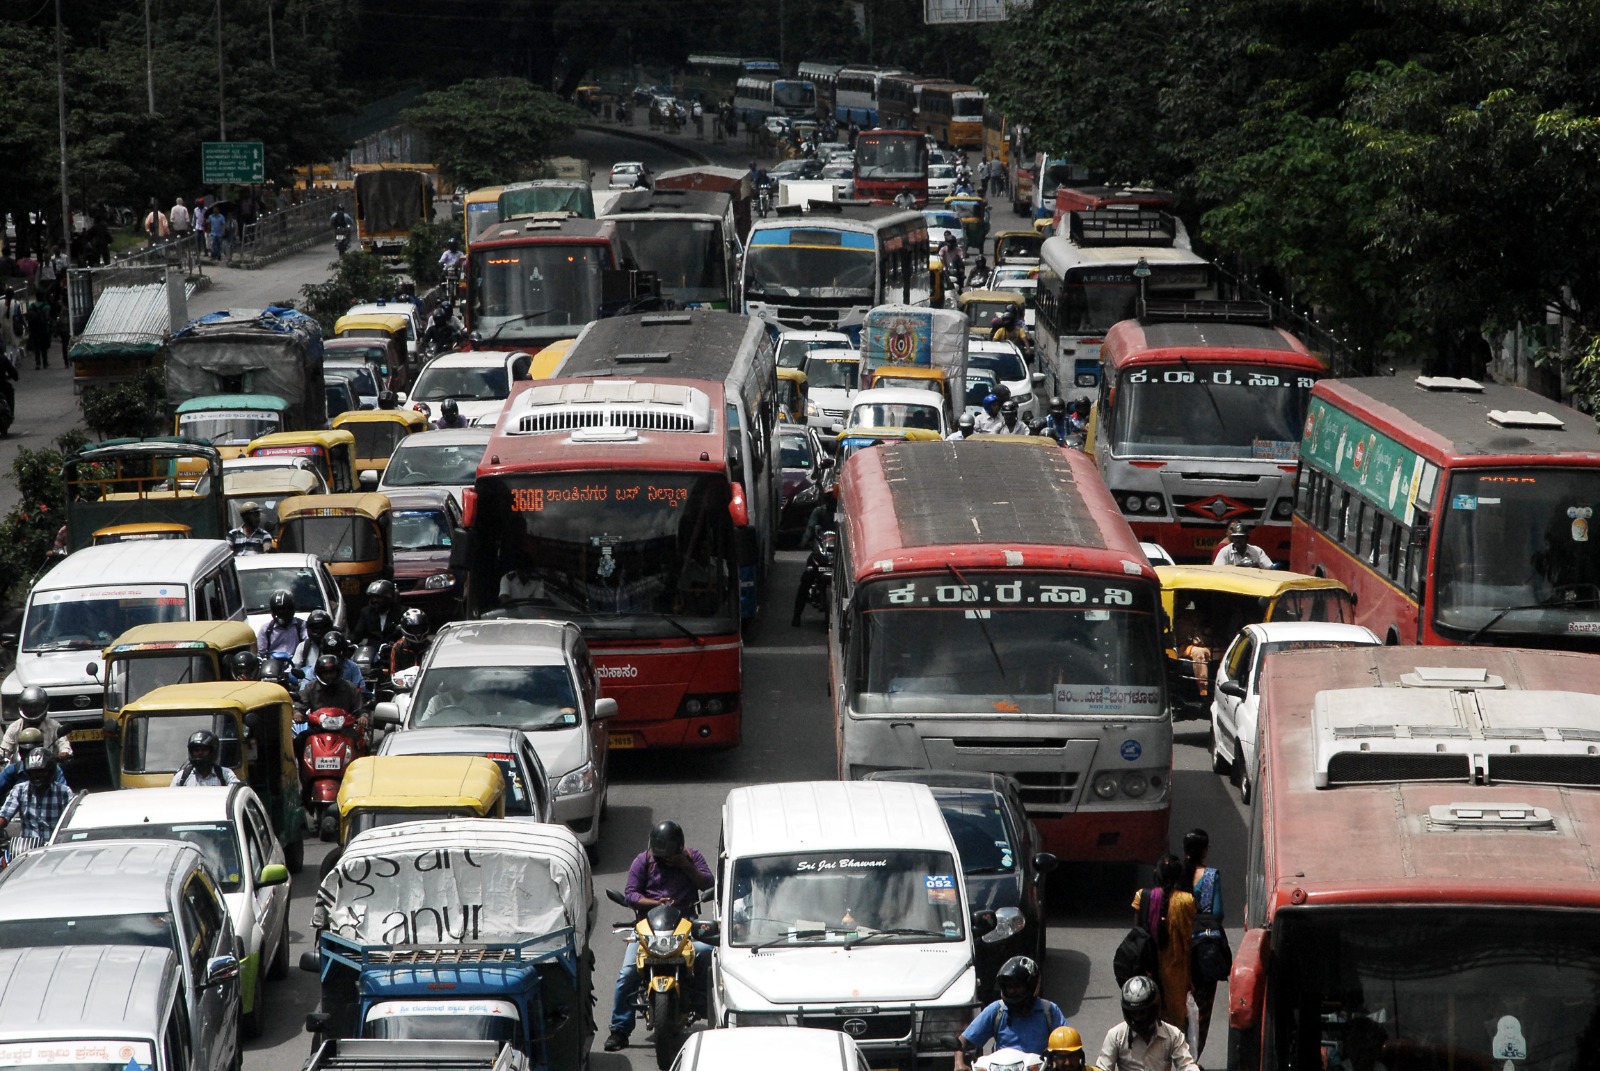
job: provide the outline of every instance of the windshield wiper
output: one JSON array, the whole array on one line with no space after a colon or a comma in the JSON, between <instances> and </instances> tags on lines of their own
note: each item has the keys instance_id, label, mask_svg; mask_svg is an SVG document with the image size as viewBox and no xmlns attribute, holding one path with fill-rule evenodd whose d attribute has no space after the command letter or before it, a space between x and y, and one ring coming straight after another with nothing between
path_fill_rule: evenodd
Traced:
<instances>
[{"instance_id":1,"label":"windshield wiper","mask_svg":"<svg viewBox=\"0 0 1600 1071\"><path fill-rule=\"evenodd\" d=\"M751 947L752 954L765 950L789 944L797 940L825 938L831 934L842 935L845 931L838 929L829 929L825 928L790 931L781 936L769 940Z\"/></svg>"},{"instance_id":2,"label":"windshield wiper","mask_svg":"<svg viewBox=\"0 0 1600 1071\"><path fill-rule=\"evenodd\" d=\"M874 930L860 935L846 942L842 947L846 950L850 950L860 944L878 937L887 936L913 936L933 938L943 938L947 936L944 932L910 927L895 927L884 929Z\"/></svg>"},{"instance_id":3,"label":"windshield wiper","mask_svg":"<svg viewBox=\"0 0 1600 1071\"><path fill-rule=\"evenodd\" d=\"M505 321L498 325L495 330L485 341L491 341L499 337L500 333L509 326L547 315L555 311L553 307L521 314Z\"/></svg>"},{"instance_id":4,"label":"windshield wiper","mask_svg":"<svg viewBox=\"0 0 1600 1071\"><path fill-rule=\"evenodd\" d=\"M705 640L675 618L668 615L661 615L660 619L673 627L694 642L696 646L704 646Z\"/></svg>"},{"instance_id":5,"label":"windshield wiper","mask_svg":"<svg viewBox=\"0 0 1600 1071\"><path fill-rule=\"evenodd\" d=\"M27 649L28 653L97 649L104 645L98 641L86 640L61 640L45 642Z\"/></svg>"},{"instance_id":6,"label":"windshield wiper","mask_svg":"<svg viewBox=\"0 0 1600 1071\"><path fill-rule=\"evenodd\" d=\"M1550 597L1538 603L1508 606L1500 609L1484 624L1470 634L1463 642L1468 645L1476 643L1480 637L1510 613L1546 609L1577 608L1581 603L1592 607L1600 605L1600 587L1586 584L1557 587ZM1587 593L1580 596L1579 589L1588 589Z\"/></svg>"},{"instance_id":7,"label":"windshield wiper","mask_svg":"<svg viewBox=\"0 0 1600 1071\"><path fill-rule=\"evenodd\" d=\"M1219 430L1223 427L1225 422L1212 390L1212 384L1208 381L1202 384L1205 389L1205 394L1216 416ZM1187 358L1180 355L1178 359L1180 365L1194 377L1194 371ZM1195 382L1199 382L1197 377Z\"/></svg>"},{"instance_id":8,"label":"windshield wiper","mask_svg":"<svg viewBox=\"0 0 1600 1071\"><path fill-rule=\"evenodd\" d=\"M1003 662L994 644L986 626L983 611L979 610L974 618L978 623L999 673L1001 682L1006 681L1007 677ZM975 587L968 583L954 564L946 562L946 567L958 580L962 585L971 588Z\"/></svg>"}]
</instances>

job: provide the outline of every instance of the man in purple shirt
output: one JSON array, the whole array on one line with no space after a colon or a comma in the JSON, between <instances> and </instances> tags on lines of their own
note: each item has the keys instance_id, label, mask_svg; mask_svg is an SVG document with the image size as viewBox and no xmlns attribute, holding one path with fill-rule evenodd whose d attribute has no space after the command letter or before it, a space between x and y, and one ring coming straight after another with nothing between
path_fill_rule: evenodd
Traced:
<instances>
[{"instance_id":1,"label":"man in purple shirt","mask_svg":"<svg viewBox=\"0 0 1600 1071\"><path fill-rule=\"evenodd\" d=\"M657 824L651 831L647 850L637 856L630 867L624 890L625 897L641 916L656 906L670 904L689 917L696 916L699 894L713 886L713 875L701 852L686 848L682 827L668 819ZM615 986L610 1032L603 1048L610 1053L626 1048L636 1020L635 1002L642 979L636 963L637 940L629 939ZM695 1000L702 1011L705 1006L705 987L712 950L709 945L695 941Z\"/></svg>"}]
</instances>

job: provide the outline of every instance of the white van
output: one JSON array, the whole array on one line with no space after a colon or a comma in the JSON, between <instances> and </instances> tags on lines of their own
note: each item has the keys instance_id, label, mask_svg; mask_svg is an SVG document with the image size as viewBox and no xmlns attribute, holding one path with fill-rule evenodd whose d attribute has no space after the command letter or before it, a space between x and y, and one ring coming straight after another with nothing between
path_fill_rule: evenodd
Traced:
<instances>
[{"instance_id":1,"label":"white van","mask_svg":"<svg viewBox=\"0 0 1600 1071\"><path fill-rule=\"evenodd\" d=\"M714 1026L800 1026L844 1031L874 1061L950 1056L976 1011L975 924L980 934L994 925L987 912L971 918L957 849L937 804L925 784L885 782L802 782L741 787L730 792L723 807L717 911L721 923L713 985Z\"/></svg>"},{"instance_id":2,"label":"white van","mask_svg":"<svg viewBox=\"0 0 1600 1071\"><path fill-rule=\"evenodd\" d=\"M16 668L0 686L0 709L7 724L18 717L17 700L24 687L38 686L50 693L50 715L59 721L76 742L102 739L103 683L97 676L102 650L130 628L141 624L198 620L245 620L240 588L229 544L220 540L183 539L133 542L87 547L68 556L34 585L22 618L20 636L6 636L3 641L17 651Z\"/></svg>"}]
</instances>

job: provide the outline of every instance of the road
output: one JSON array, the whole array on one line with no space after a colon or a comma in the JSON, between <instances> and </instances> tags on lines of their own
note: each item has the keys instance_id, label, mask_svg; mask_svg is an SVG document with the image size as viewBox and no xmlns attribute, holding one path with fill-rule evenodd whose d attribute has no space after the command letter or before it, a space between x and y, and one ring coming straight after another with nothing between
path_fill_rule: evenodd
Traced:
<instances>
[{"instance_id":1,"label":"road","mask_svg":"<svg viewBox=\"0 0 1600 1071\"><path fill-rule=\"evenodd\" d=\"M813 613L800 628L791 628L785 614L804 559L798 552L781 552L768 597L769 610L752 630L746 652L744 742L725 753L618 753L612 760L610 806L596 865L596 888L618 887L653 822L670 816L683 824L691 844L710 854L717 843L720 805L729 788L767 781L832 778L835 771L822 625ZM1050 877L1051 909L1044 991L1082 1032L1092 1056L1120 1013L1110 966L1112 953L1132 920L1128 901L1149 872L1064 866ZM1212 834L1212 863L1222 871L1236 946L1244 874L1244 812L1232 790L1211 772L1202 723L1181 723L1175 747L1173 848L1187 828L1202 826ZM295 970L288 981L268 988L267 1034L246 1047L245 1071L298 1071L308 1052L303 1016L317 1007L317 977ZM297 297L303 284L324 279L331 257L319 248L256 271L219 271L216 287L191 302L192 314L230 307L259 307L269 300ZM18 390L20 415L11 438L0 442L0 464L7 472L18 445L41 447L77 419L76 403L57 352L58 366L42 373L26 368ZM601 185L613 159L640 159L656 170L682 163L674 153L651 144L582 131L566 151L592 159ZM611 984L623 944L608 928L625 914L602 898L597 932L596 1017L602 1041L611 1009ZM304 873L295 881L293 902L294 958L306 949L315 872L328 846L312 844ZM641 1023L629 1049L619 1054L594 1053L594 1071L649 1071L654 1061ZM1222 1067L1226 1046L1226 990L1216 1000L1206 1063ZM721 162L740 166L744 147L709 146L688 137L682 140Z\"/></svg>"}]
</instances>

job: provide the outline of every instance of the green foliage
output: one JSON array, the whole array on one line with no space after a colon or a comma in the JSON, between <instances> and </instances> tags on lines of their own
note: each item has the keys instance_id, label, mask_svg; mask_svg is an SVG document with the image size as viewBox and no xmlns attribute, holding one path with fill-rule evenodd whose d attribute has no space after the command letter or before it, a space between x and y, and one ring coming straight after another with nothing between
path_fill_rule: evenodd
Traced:
<instances>
[{"instance_id":1,"label":"green foliage","mask_svg":"<svg viewBox=\"0 0 1600 1071\"><path fill-rule=\"evenodd\" d=\"M45 560L58 531L65 522L65 487L62 477L62 461L85 443L82 431L71 430L58 437L51 449L38 450L20 447L11 467L11 478L18 491L20 506L0 524L0 599L13 606L26 592L27 585Z\"/></svg>"},{"instance_id":2,"label":"green foliage","mask_svg":"<svg viewBox=\"0 0 1600 1071\"><path fill-rule=\"evenodd\" d=\"M80 405L86 425L102 438L144 437L166 433L164 380L160 370L152 368L143 371L126 381L109 386L88 388L80 398Z\"/></svg>"},{"instance_id":3,"label":"green foliage","mask_svg":"<svg viewBox=\"0 0 1600 1071\"><path fill-rule=\"evenodd\" d=\"M513 181L532 172L557 141L569 136L584 116L577 108L520 78L472 79L422 96L415 105L401 114L404 121L427 135L440 169L469 188Z\"/></svg>"},{"instance_id":4,"label":"green foliage","mask_svg":"<svg viewBox=\"0 0 1600 1071\"><path fill-rule=\"evenodd\" d=\"M334 324L352 305L374 301L393 294L393 283L381 259L374 254L352 251L331 265L332 274L326 283L303 285L301 310L318 320L325 337L332 337Z\"/></svg>"},{"instance_id":5,"label":"green foliage","mask_svg":"<svg viewBox=\"0 0 1600 1071\"><path fill-rule=\"evenodd\" d=\"M439 259L449 238L460 236L459 226L453 222L438 223L419 223L413 226L408 236L404 256L409 268L409 273L419 295L440 282L443 277Z\"/></svg>"}]
</instances>

